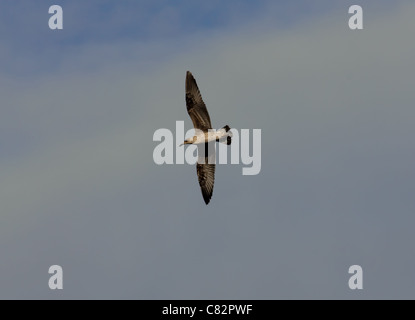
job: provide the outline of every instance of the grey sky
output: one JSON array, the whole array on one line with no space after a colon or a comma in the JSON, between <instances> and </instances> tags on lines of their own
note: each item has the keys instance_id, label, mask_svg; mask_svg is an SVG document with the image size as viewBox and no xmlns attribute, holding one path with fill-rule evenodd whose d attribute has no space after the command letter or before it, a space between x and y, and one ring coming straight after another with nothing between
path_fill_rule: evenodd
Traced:
<instances>
[{"instance_id":1,"label":"grey sky","mask_svg":"<svg viewBox=\"0 0 415 320\"><path fill-rule=\"evenodd\" d=\"M288 28L269 23L273 17L266 15L245 25L198 31L183 38L182 45L171 39L143 43L131 40L85 44L75 51L60 51L59 66L48 72L35 73L26 78L16 70L4 68L0 76L2 115L0 119L0 298L57 299L61 298L198 299L363 298L415 298L414 202L415 178L415 94L413 89L415 69L415 45L413 41L415 6L405 1L394 7L364 7L364 31L350 31L347 26L347 4L321 16L313 15ZM153 161L153 132L159 128L175 129L175 120L185 120L186 130L192 127L184 102L185 70L191 70L197 80L215 128L227 124L236 128L262 129L262 170L258 176L241 176L242 165L218 165L212 202L206 206L200 193L194 165L156 165ZM49 291L47 270L52 263L62 265L64 272L64 291ZM348 289L348 267L354 264L362 265L364 273L364 289L358 292ZM168 59L159 55L172 49L174 54Z\"/></svg>"}]
</instances>

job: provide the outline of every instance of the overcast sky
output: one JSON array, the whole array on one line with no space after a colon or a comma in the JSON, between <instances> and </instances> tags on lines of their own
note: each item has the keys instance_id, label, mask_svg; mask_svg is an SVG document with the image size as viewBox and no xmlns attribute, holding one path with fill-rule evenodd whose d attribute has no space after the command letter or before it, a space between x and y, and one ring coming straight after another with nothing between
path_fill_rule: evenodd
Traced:
<instances>
[{"instance_id":1,"label":"overcast sky","mask_svg":"<svg viewBox=\"0 0 415 320\"><path fill-rule=\"evenodd\" d=\"M415 165L415 44L413 40L415 8L413 1L297 1L288 5L285 1L263 1L255 4L248 1L111 1L16 1L0 2L0 246L0 298L5 299L399 299L415 299ZM262 170L257 176L242 176L242 165L218 165L212 202L206 207L201 194L194 165L156 165L153 160L153 134L159 127L174 130L176 121L185 121L186 130L193 128L184 102L184 82L187 69L195 76L215 128L262 129ZM364 30L348 29L348 7L353 4L363 5ZM48 26L50 4L61 4L64 12L64 29L51 31ZM364 274L363 291L350 291L348 268L356 264L362 266ZM64 290L49 290L49 265L63 266Z\"/></svg>"}]
</instances>

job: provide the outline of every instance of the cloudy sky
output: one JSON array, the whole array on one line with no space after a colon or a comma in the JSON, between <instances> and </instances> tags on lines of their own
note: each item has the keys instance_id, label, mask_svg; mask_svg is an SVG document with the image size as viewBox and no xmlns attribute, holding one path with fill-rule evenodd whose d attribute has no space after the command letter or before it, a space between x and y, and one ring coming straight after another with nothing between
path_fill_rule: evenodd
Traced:
<instances>
[{"instance_id":1,"label":"cloudy sky","mask_svg":"<svg viewBox=\"0 0 415 320\"><path fill-rule=\"evenodd\" d=\"M39 1L19 0L0 3L0 258L0 299L402 299L415 299L415 202L414 198L415 182L415 44L413 40L415 8L413 1L297 1L289 4L285 1L172 1ZM195 75L215 128L227 124L236 129L262 129L262 171L256 176L242 176L242 165L218 165L212 202L205 206L198 184L194 165L156 165L153 160L153 134L159 127L174 130L176 121L185 121L185 130L193 128L184 103L184 80L187 69ZM364 13L364 30L348 29L348 7L360 3ZM64 30L48 29L48 8L53 4L62 5ZM64 290L49 290L49 266L57 264L63 267ZM357 264L364 268L363 290L349 290L349 266Z\"/></svg>"}]
</instances>

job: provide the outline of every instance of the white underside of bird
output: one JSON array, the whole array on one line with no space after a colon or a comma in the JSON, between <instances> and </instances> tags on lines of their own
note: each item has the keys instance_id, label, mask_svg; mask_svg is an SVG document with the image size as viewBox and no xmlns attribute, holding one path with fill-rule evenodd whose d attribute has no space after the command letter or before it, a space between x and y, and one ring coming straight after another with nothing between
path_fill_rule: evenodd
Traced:
<instances>
[{"instance_id":1,"label":"white underside of bird","mask_svg":"<svg viewBox=\"0 0 415 320\"><path fill-rule=\"evenodd\" d=\"M222 142L226 144L228 140L226 140L228 136L232 137L232 133L230 131L228 132L223 128L218 130L217 131L213 130L210 132L206 132L206 133L200 130L195 130L195 134L192 139L194 139L192 144L198 144L207 143L211 142L216 141Z\"/></svg>"}]
</instances>

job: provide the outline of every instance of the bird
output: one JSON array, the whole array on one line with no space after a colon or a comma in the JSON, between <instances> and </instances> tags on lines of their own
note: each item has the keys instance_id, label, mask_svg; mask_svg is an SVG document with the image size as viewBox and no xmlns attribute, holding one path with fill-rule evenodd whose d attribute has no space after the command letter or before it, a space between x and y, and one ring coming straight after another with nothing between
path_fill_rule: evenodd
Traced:
<instances>
[{"instance_id":1,"label":"bird","mask_svg":"<svg viewBox=\"0 0 415 320\"><path fill-rule=\"evenodd\" d=\"M231 128L227 125L216 131L212 129L210 117L205 104L203 100L196 81L191 72L187 70L185 84L185 98L187 111L192 121L195 130L195 134L192 138L186 139L182 145L191 144L197 145L198 149L198 159L196 165L196 169L199 183L204 201L208 205L212 197L215 177L215 160L216 158L214 145L216 141L230 145L232 141L232 135Z\"/></svg>"}]
</instances>

